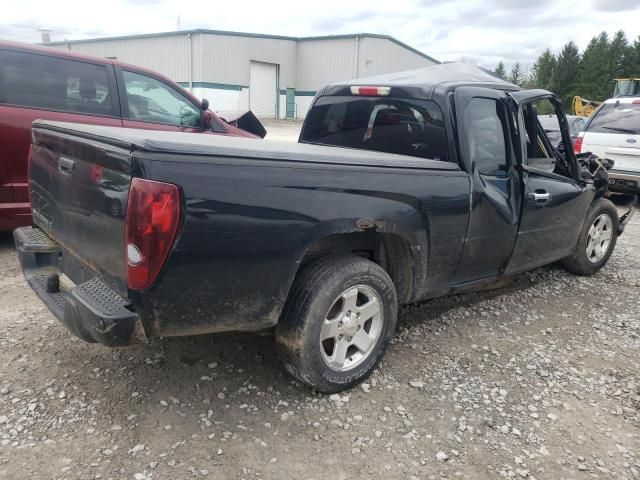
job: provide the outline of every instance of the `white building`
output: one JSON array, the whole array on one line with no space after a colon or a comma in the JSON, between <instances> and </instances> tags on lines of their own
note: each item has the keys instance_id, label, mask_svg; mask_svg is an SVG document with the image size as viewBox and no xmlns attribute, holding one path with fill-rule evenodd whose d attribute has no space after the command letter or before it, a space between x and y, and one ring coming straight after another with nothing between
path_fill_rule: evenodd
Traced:
<instances>
[{"instance_id":1,"label":"white building","mask_svg":"<svg viewBox=\"0 0 640 480\"><path fill-rule=\"evenodd\" d=\"M199 97L208 99L215 111L251 109L259 117L303 118L317 90L330 83L344 80L429 66L440 62L388 35L362 34L302 38L197 29L185 31L59 42L54 42L49 45L100 57L107 57L155 70L178 82Z\"/></svg>"}]
</instances>

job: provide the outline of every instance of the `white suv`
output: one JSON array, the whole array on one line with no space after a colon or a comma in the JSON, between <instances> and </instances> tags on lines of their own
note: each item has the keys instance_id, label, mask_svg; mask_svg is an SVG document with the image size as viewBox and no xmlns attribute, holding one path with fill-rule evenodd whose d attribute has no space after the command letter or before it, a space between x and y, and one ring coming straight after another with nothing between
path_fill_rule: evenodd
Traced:
<instances>
[{"instance_id":1,"label":"white suv","mask_svg":"<svg viewBox=\"0 0 640 480\"><path fill-rule=\"evenodd\" d=\"M607 100L593 115L588 122L585 132L580 133L574 145L576 153L585 152L591 152L601 158L607 158L615 161L613 169L609 173L609 190L630 193L640 193L640 97L620 97Z\"/></svg>"}]
</instances>

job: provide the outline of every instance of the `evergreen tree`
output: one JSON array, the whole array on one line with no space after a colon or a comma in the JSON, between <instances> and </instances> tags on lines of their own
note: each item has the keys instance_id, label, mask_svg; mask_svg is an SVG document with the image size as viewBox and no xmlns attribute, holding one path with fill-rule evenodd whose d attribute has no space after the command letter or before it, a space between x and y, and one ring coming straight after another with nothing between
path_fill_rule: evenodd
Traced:
<instances>
[{"instance_id":1,"label":"evergreen tree","mask_svg":"<svg viewBox=\"0 0 640 480\"><path fill-rule=\"evenodd\" d=\"M605 100L608 96L610 80L609 68L610 62L610 45L608 36L605 32L601 32L597 37L593 37L584 52L578 72L575 88L576 94L588 99L598 101Z\"/></svg>"},{"instance_id":2,"label":"evergreen tree","mask_svg":"<svg viewBox=\"0 0 640 480\"><path fill-rule=\"evenodd\" d=\"M522 72L524 77L524 81L521 85L522 88L527 89L533 89L537 88L535 82L534 74L531 66L524 66Z\"/></svg>"},{"instance_id":3,"label":"evergreen tree","mask_svg":"<svg viewBox=\"0 0 640 480\"><path fill-rule=\"evenodd\" d=\"M531 80L532 85L536 88L546 89L550 89L551 85L551 81L556 64L556 58L548 47L538 58L532 67Z\"/></svg>"},{"instance_id":4,"label":"evergreen tree","mask_svg":"<svg viewBox=\"0 0 640 480\"><path fill-rule=\"evenodd\" d=\"M640 78L640 35L631 44L623 31L618 31L611 39L605 31L593 37L581 56L574 42L567 43L556 57L548 48L537 58L530 71L525 70L518 61L507 74L503 61L500 61L492 73L499 77L526 88L540 88L553 91L562 99L565 111L571 111L573 96L577 95L590 100L601 101L611 97L615 78Z\"/></svg>"},{"instance_id":5,"label":"evergreen tree","mask_svg":"<svg viewBox=\"0 0 640 480\"><path fill-rule=\"evenodd\" d=\"M523 85L526 79L525 74L519 62L516 62L513 66L511 70L507 79L510 82L519 86Z\"/></svg>"},{"instance_id":6,"label":"evergreen tree","mask_svg":"<svg viewBox=\"0 0 640 480\"><path fill-rule=\"evenodd\" d=\"M628 76L633 77L640 78L640 34L634 42L629 54L630 58L629 65L629 71Z\"/></svg>"},{"instance_id":7,"label":"evergreen tree","mask_svg":"<svg viewBox=\"0 0 640 480\"><path fill-rule=\"evenodd\" d=\"M629 67L628 75L631 77L640 78L640 34L634 42L632 47L630 47L629 58L630 56L629 64L628 69Z\"/></svg>"},{"instance_id":8,"label":"evergreen tree","mask_svg":"<svg viewBox=\"0 0 640 480\"><path fill-rule=\"evenodd\" d=\"M625 34L624 31L620 30L614 36L611 42L609 52L609 79L608 86L612 86L614 78L623 78L628 76L630 72L629 64L632 52Z\"/></svg>"},{"instance_id":9,"label":"evergreen tree","mask_svg":"<svg viewBox=\"0 0 640 480\"><path fill-rule=\"evenodd\" d=\"M500 61L492 73L499 78L504 79L506 78L506 70L503 62L501 61Z\"/></svg>"},{"instance_id":10,"label":"evergreen tree","mask_svg":"<svg viewBox=\"0 0 640 480\"><path fill-rule=\"evenodd\" d=\"M572 104L572 98L575 93L575 87L574 83L576 79L579 65L580 65L580 56L578 48L575 43L571 41L564 46L557 59L556 66L551 82L551 90L561 98L565 112L570 112Z\"/></svg>"}]
</instances>

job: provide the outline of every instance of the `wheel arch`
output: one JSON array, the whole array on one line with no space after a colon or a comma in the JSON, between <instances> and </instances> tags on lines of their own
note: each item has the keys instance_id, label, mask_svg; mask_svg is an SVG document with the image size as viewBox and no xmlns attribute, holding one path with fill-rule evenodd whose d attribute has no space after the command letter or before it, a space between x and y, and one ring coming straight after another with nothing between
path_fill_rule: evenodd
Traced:
<instances>
[{"instance_id":1,"label":"wheel arch","mask_svg":"<svg viewBox=\"0 0 640 480\"><path fill-rule=\"evenodd\" d=\"M372 228L355 232L333 233L322 237L314 241L306 248L298 269L298 273L312 263L324 257L350 254L366 258L381 266L385 270L392 280L396 290L399 303L408 303L413 299L416 288L416 282L420 277L420 273L417 269L416 249L408 238L402 234L379 231Z\"/></svg>"}]
</instances>

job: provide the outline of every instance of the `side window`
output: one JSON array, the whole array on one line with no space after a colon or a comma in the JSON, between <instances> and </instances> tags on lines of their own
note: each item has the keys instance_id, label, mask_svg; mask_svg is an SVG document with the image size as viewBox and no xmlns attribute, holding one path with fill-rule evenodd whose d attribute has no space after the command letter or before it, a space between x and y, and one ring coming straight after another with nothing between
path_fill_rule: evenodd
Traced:
<instances>
[{"instance_id":1,"label":"side window","mask_svg":"<svg viewBox=\"0 0 640 480\"><path fill-rule=\"evenodd\" d=\"M507 147L506 113L504 105L493 99L476 97L471 99L469 106L470 122L471 127L467 135L471 158L479 172L484 175L499 176L506 176L508 170Z\"/></svg>"},{"instance_id":2,"label":"side window","mask_svg":"<svg viewBox=\"0 0 640 480\"><path fill-rule=\"evenodd\" d=\"M0 51L0 103L17 106L76 113L110 116L115 116L109 84L106 66L29 53L10 51Z\"/></svg>"},{"instance_id":3,"label":"side window","mask_svg":"<svg viewBox=\"0 0 640 480\"><path fill-rule=\"evenodd\" d=\"M178 91L158 80L148 76L127 71L123 71L129 113L128 117L135 120L189 127L200 127L201 119L201 112L190 100Z\"/></svg>"},{"instance_id":4,"label":"side window","mask_svg":"<svg viewBox=\"0 0 640 480\"><path fill-rule=\"evenodd\" d=\"M526 148L523 163L540 171L552 173L574 179L575 164L571 152L573 148L571 143L576 134L575 130L579 124L576 118L567 118L561 110L559 105L552 102L550 98L532 99L521 104L524 137ZM569 138L563 138L562 118L566 118L568 128L567 134Z\"/></svg>"}]
</instances>

